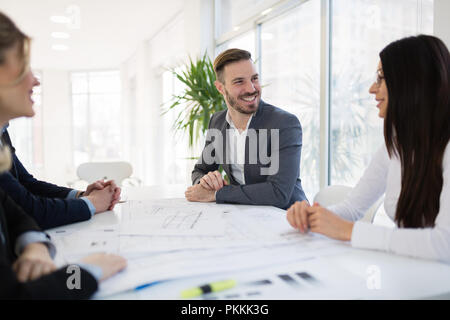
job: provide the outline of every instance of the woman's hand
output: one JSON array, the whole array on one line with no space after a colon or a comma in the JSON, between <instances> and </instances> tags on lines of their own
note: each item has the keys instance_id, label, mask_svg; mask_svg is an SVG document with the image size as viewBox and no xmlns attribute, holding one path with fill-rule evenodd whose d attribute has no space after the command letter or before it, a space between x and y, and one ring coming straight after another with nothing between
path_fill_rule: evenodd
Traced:
<instances>
[{"instance_id":1,"label":"woman's hand","mask_svg":"<svg viewBox=\"0 0 450 320\"><path fill-rule=\"evenodd\" d=\"M127 267L127 262L125 258L115 254L100 253L97 253L84 257L81 262L88 264L97 266L102 269L102 278L99 280L102 281L108 278L122 270Z\"/></svg>"},{"instance_id":2,"label":"woman's hand","mask_svg":"<svg viewBox=\"0 0 450 320\"><path fill-rule=\"evenodd\" d=\"M307 201L295 202L287 211L287 219L291 226L300 230L300 232L305 233L309 230L313 232L322 234L331 238L346 241L351 241L352 232L354 223L341 218L329 210L316 203L311 207Z\"/></svg>"},{"instance_id":3,"label":"woman's hand","mask_svg":"<svg viewBox=\"0 0 450 320\"><path fill-rule=\"evenodd\" d=\"M309 203L305 200L301 202L296 202L288 209L287 214L287 219L290 224L293 228L298 229L303 233L307 232L309 227L308 220L308 215L306 209L310 207Z\"/></svg>"},{"instance_id":4,"label":"woman's hand","mask_svg":"<svg viewBox=\"0 0 450 320\"><path fill-rule=\"evenodd\" d=\"M310 229L312 232L319 233L334 239L346 241L350 241L352 233L354 223L341 218L329 210L321 206L317 202L313 205L306 209L308 216L308 222L310 226Z\"/></svg>"},{"instance_id":5,"label":"woman's hand","mask_svg":"<svg viewBox=\"0 0 450 320\"><path fill-rule=\"evenodd\" d=\"M13 266L13 270L16 274L19 281L24 282L34 280L42 276L50 273L56 270L56 267L49 253L48 249L46 245L42 243L29 243L24 249L22 253L14 263Z\"/></svg>"}]
</instances>

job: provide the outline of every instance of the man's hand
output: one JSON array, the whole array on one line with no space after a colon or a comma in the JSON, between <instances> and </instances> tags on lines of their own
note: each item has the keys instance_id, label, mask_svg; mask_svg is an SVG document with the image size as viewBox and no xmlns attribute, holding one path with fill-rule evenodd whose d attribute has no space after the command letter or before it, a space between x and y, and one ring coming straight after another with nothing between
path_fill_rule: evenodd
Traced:
<instances>
[{"instance_id":1,"label":"man's hand","mask_svg":"<svg viewBox=\"0 0 450 320\"><path fill-rule=\"evenodd\" d=\"M215 200L215 190L209 190L205 188L200 184L198 184L188 188L185 193L185 196L188 201L195 202L214 202Z\"/></svg>"},{"instance_id":2,"label":"man's hand","mask_svg":"<svg viewBox=\"0 0 450 320\"><path fill-rule=\"evenodd\" d=\"M89 196L93 190L102 190L104 187L104 182L101 180L97 180L97 181L89 185L88 186L83 194L83 196Z\"/></svg>"},{"instance_id":3,"label":"man's hand","mask_svg":"<svg viewBox=\"0 0 450 320\"><path fill-rule=\"evenodd\" d=\"M223 179L221 173L217 171L212 172L212 171L200 178L200 185L202 185L205 189L217 191L221 189L224 185L228 185L227 181Z\"/></svg>"},{"instance_id":4,"label":"man's hand","mask_svg":"<svg viewBox=\"0 0 450 320\"><path fill-rule=\"evenodd\" d=\"M112 202L108 210L113 210L115 205L120 201L121 189L121 188L116 185L113 179L108 181L103 183L103 185L104 187L109 186L111 187L114 193L113 192L113 197Z\"/></svg>"},{"instance_id":5,"label":"man's hand","mask_svg":"<svg viewBox=\"0 0 450 320\"><path fill-rule=\"evenodd\" d=\"M115 205L120 201L121 189L121 188L117 186L113 179L105 182L106 181L99 180L89 185L83 195L84 196L89 196L93 191L98 190L103 190L105 187L110 186L114 192L111 204L110 205L107 210L113 210Z\"/></svg>"},{"instance_id":6,"label":"man's hand","mask_svg":"<svg viewBox=\"0 0 450 320\"><path fill-rule=\"evenodd\" d=\"M102 278L99 280L102 281L110 277L120 271L124 269L127 265L127 261L123 257L113 254L99 253L95 253L97 254L92 254L82 259L82 262L88 264L97 266L102 269Z\"/></svg>"},{"instance_id":7,"label":"man's hand","mask_svg":"<svg viewBox=\"0 0 450 320\"><path fill-rule=\"evenodd\" d=\"M113 198L115 193L111 185L109 185L100 190L92 190L90 194L90 195L86 197L91 201L94 206L96 210L95 214L96 213L100 213L109 210L111 207L113 203Z\"/></svg>"},{"instance_id":8,"label":"man's hand","mask_svg":"<svg viewBox=\"0 0 450 320\"><path fill-rule=\"evenodd\" d=\"M29 243L24 249L22 253L14 263L13 266L13 271L17 274L18 281L23 282L34 280L42 276L50 273L56 270L56 266L54 265L53 261L50 256L48 249L46 245L42 243Z\"/></svg>"}]
</instances>

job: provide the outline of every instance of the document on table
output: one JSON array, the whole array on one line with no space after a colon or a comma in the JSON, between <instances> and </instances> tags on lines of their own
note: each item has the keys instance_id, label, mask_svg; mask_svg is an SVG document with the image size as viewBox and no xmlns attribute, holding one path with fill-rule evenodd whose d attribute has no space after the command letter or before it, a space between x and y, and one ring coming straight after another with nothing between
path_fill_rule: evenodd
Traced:
<instances>
[{"instance_id":1,"label":"document on table","mask_svg":"<svg viewBox=\"0 0 450 320\"><path fill-rule=\"evenodd\" d=\"M235 248L208 250L186 250L141 256L125 255L129 263L125 270L106 281L101 283L97 297L104 297L134 288L143 284L158 281L183 278L187 277L242 270L248 270L300 261L306 261L342 252L348 248L346 245L330 244L321 250L313 249L294 244L259 248L251 247L239 249Z\"/></svg>"},{"instance_id":2,"label":"document on table","mask_svg":"<svg viewBox=\"0 0 450 320\"><path fill-rule=\"evenodd\" d=\"M57 249L56 262L58 266L77 261L88 254L101 252L114 253L118 254L119 250L120 239L117 229L118 228L110 227L109 228L99 229L98 230L92 229L83 230L65 229L61 228L48 232Z\"/></svg>"},{"instance_id":3,"label":"document on table","mask_svg":"<svg viewBox=\"0 0 450 320\"><path fill-rule=\"evenodd\" d=\"M360 299L368 296L365 292L377 290L367 290L366 279L352 273L337 265L330 266L330 262L325 258L314 258L316 259L303 260L291 263L243 271L238 271L192 277L175 281L167 281L153 287L136 292L134 297L144 300L161 299L180 299L180 293L187 288L197 287L206 283L212 283L229 279L235 280L237 284L234 288L202 295L191 299L198 300L241 300L245 299L258 300L262 299L267 300L279 299L286 300L331 299Z\"/></svg>"},{"instance_id":4,"label":"document on table","mask_svg":"<svg viewBox=\"0 0 450 320\"><path fill-rule=\"evenodd\" d=\"M122 222L120 228L120 235L147 235L152 236L156 235L171 236L202 236L206 235L213 236L223 235L225 230L222 210L215 208L186 206L180 205L162 206L150 201L128 201L122 209Z\"/></svg>"},{"instance_id":5,"label":"document on table","mask_svg":"<svg viewBox=\"0 0 450 320\"><path fill-rule=\"evenodd\" d=\"M101 285L98 297L102 297L128 290L149 282L225 272L243 270L255 270L259 268L275 265L281 265L292 262L306 261L340 253L349 249L349 245L315 234L301 234L288 226L282 213L274 208L269 207L230 211L224 215L226 226L225 235L221 237L200 236L196 237L138 237L120 236L120 253L128 259L128 268L121 273Z\"/></svg>"},{"instance_id":6,"label":"document on table","mask_svg":"<svg viewBox=\"0 0 450 320\"><path fill-rule=\"evenodd\" d=\"M256 299L254 300L265 299L302 300L305 299L362 299L361 293L367 290L365 279L355 275L338 266L329 267L326 259L318 258L293 263L280 266L275 266L249 272L238 273L237 280L238 285L233 289L202 295L195 300L223 299L227 300ZM219 281L217 278L209 281Z\"/></svg>"},{"instance_id":7,"label":"document on table","mask_svg":"<svg viewBox=\"0 0 450 320\"><path fill-rule=\"evenodd\" d=\"M128 266L124 271L101 283L98 296L102 297L128 290L149 282L222 272L257 269L263 267L313 259L336 254L349 248L347 244L338 243L317 234L304 235L293 229L287 223L284 210L272 207L221 205L210 203L190 203L180 200L174 201L129 201L121 206L123 212L114 216L112 220L100 216L76 226L55 229L50 231L61 257L61 263L75 262L83 255L95 252L104 252L117 253L128 259Z\"/></svg>"},{"instance_id":8,"label":"document on table","mask_svg":"<svg viewBox=\"0 0 450 320\"><path fill-rule=\"evenodd\" d=\"M142 226L134 225L134 232L124 232L123 227L120 232L120 253L156 252L186 249L199 249L257 247L268 246L276 244L304 243L308 241L304 236L289 226L284 218L285 212L279 209L271 207L253 207L237 210L233 207L215 205L216 214L221 214L220 223L216 220L204 220L204 228L212 230L208 235L207 231L200 233L191 232L190 234L182 233L169 235L145 230L138 232L137 230L148 228L146 223L139 219L135 221L142 221ZM148 203L146 207L140 209L146 212L163 211L160 207ZM320 245L324 238L317 235L310 244ZM204 211L203 203L195 206L189 206L190 210ZM127 214L123 218L126 226ZM220 228L220 233L214 230Z\"/></svg>"}]
</instances>

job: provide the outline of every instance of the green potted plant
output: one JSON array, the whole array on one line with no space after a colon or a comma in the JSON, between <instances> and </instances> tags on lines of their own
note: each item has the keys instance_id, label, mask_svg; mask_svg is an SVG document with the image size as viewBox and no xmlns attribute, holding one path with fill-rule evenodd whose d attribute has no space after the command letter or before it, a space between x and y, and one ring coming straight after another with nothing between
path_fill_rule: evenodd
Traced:
<instances>
[{"instance_id":1,"label":"green potted plant","mask_svg":"<svg viewBox=\"0 0 450 320\"><path fill-rule=\"evenodd\" d=\"M219 93L214 84L216 78L212 62L206 52L201 59L199 58L194 61L190 57L189 63L181 72L174 69L171 70L178 80L184 84L184 90L179 94L173 95L167 111L174 109L180 109L174 124L175 129L187 132L189 136L189 147L193 147L198 140L201 133L203 136L208 128L209 121L212 115L216 112L226 109L226 105L222 95Z\"/></svg>"}]
</instances>

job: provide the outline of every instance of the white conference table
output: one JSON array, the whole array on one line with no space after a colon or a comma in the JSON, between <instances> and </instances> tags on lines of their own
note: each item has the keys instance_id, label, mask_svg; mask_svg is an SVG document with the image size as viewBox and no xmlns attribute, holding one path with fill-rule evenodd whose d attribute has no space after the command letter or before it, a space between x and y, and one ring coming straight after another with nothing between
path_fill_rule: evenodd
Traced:
<instances>
[{"instance_id":1,"label":"white conference table","mask_svg":"<svg viewBox=\"0 0 450 320\"><path fill-rule=\"evenodd\" d=\"M278 258L269 253L265 260L274 262L251 268L245 267L239 268L240 258L227 257L235 267L207 274L189 276L171 279L147 287L141 290L130 290L107 296L93 297L104 299L181 299L180 292L185 289L224 279L237 279L239 285L229 290L198 297L194 299L265 299L269 300L290 299L450 299L450 265L429 260L417 259L376 251L351 248L349 243L343 243L321 237L317 238L304 238L312 244L321 243L314 255L300 257L296 260L294 251L286 251L291 259L277 263ZM184 197L185 185L173 185L171 186L129 187L123 190L122 199L127 201L168 199ZM114 211L95 215L91 220L48 231L53 235L63 228L73 230L93 230L121 225L121 204ZM253 287L248 283L263 279L270 279L271 285L266 287ZM280 220L285 220L284 211L271 207L255 207L261 210L280 210ZM299 272L304 272L316 278L316 283L307 278L296 277ZM328 244L334 250L324 251L324 244ZM243 210L248 210L250 206L235 206ZM288 282L279 275L288 275ZM57 248L60 252L59 242L56 242Z\"/></svg>"}]
</instances>

